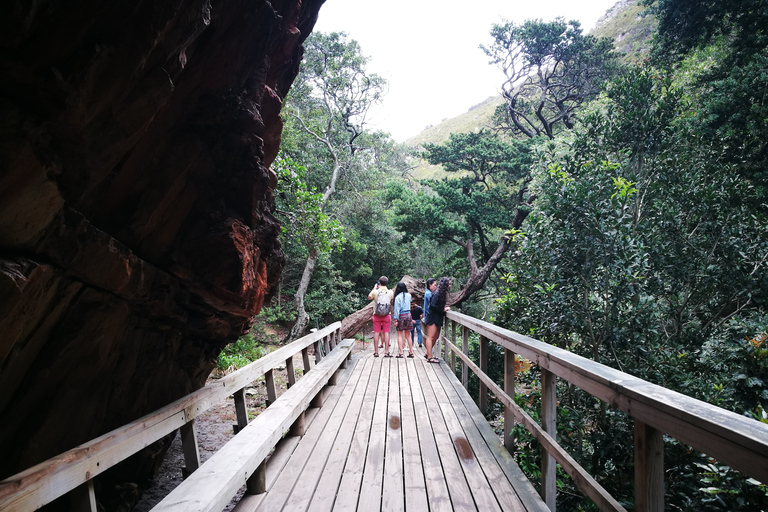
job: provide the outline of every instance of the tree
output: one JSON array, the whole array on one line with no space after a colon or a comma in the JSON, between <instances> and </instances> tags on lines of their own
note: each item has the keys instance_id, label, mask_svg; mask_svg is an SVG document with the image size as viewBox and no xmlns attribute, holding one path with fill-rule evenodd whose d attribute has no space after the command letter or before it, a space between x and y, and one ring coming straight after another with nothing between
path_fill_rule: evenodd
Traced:
<instances>
[{"instance_id":1,"label":"tree","mask_svg":"<svg viewBox=\"0 0 768 512\"><path fill-rule=\"evenodd\" d=\"M465 255L469 276L461 290L451 295L449 302L453 304L461 303L482 287L511 246L529 211L535 197L528 193L527 187L532 159L529 141L505 140L487 130L476 133L452 134L444 145L425 144L425 156L430 163L442 165L447 172L459 176L440 180L425 180L421 184L429 187L429 191L412 191L401 182L391 183L388 193L395 213L394 223L408 241L417 232L430 241L455 244Z\"/></svg>"},{"instance_id":2,"label":"tree","mask_svg":"<svg viewBox=\"0 0 768 512\"><path fill-rule=\"evenodd\" d=\"M702 127L701 133L713 145L720 146L722 154L720 158L734 165L734 171L754 184L754 192L749 200L753 206L764 212L768 210L765 200L768 196L768 125L765 121L768 116L768 78L765 71L768 66L768 33L765 29L768 24L768 4L761 0L705 0L693 2L688 0L645 0L644 2L659 19L658 33L654 42L654 61L660 65L681 67L693 72L694 78L690 83L701 97L695 119ZM695 67L690 62L702 62L708 65Z\"/></svg>"},{"instance_id":3,"label":"tree","mask_svg":"<svg viewBox=\"0 0 768 512\"><path fill-rule=\"evenodd\" d=\"M529 20L518 26L511 22L494 25L491 31L493 42L489 47L480 45L493 63L499 66L507 78L502 85L502 94L507 99L506 111L515 131L528 137L543 136L553 139L560 124L571 130L575 125L575 113L585 103L596 97L602 84L617 71L619 54L613 50L613 40L583 34L578 21L565 22L563 18L558 18L553 21Z\"/></svg>"},{"instance_id":4,"label":"tree","mask_svg":"<svg viewBox=\"0 0 768 512\"><path fill-rule=\"evenodd\" d=\"M768 397L768 381L763 381L758 361L764 361L756 342L735 349L725 335L750 318L764 319L768 280L768 243L766 218L741 199L750 196L752 185L735 174L733 165L719 161L720 148L701 135L700 126L691 121L697 94L684 94L664 72L649 67L637 69L606 87L606 96L583 113L583 124L568 134L568 140L548 143L547 166L536 173L530 187L540 196L529 219L518 258L510 262L507 293L500 299L498 320L501 324L669 388L744 413L754 413L757 396ZM627 430L626 419L585 395L566 388L560 406L573 425L591 425L563 438L587 469L617 496L631 492L625 484L632 472L615 440ZM685 450L667 450L665 459L672 467L691 461L704 463ZM670 482L669 496L684 496L679 487L706 487L682 475ZM748 337L757 340L762 329L751 321ZM723 501L722 510L737 510L738 505ZM725 401L723 395L745 399ZM717 510L714 504L700 510ZM732 360L718 358L730 353Z\"/></svg>"},{"instance_id":5,"label":"tree","mask_svg":"<svg viewBox=\"0 0 768 512\"><path fill-rule=\"evenodd\" d=\"M298 129L308 137L301 143L310 150L303 154L313 153L315 157L311 171L314 180L318 183L322 182L322 212L326 210L344 174L359 166L359 160L367 158L361 152L360 142L369 109L379 101L385 84L384 79L366 71L367 58L363 56L357 41L348 41L344 33L313 33L305 43L305 55L300 72L289 96L286 110ZM309 318L305 308L304 300L320 254L320 246L309 243L307 258L294 300L297 313L297 319L289 335L291 339L297 338L305 331Z\"/></svg>"}]
</instances>

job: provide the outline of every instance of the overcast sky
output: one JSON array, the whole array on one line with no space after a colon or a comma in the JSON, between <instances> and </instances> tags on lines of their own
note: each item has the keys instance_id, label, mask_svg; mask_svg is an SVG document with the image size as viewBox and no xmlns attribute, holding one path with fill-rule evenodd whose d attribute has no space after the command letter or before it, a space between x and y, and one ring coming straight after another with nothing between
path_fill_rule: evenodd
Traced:
<instances>
[{"instance_id":1,"label":"overcast sky","mask_svg":"<svg viewBox=\"0 0 768 512\"><path fill-rule=\"evenodd\" d=\"M528 19L542 19L547 21L559 16L580 21L586 33L617 0L476 0L465 2L442 0L327 0L321 8L315 30L324 32L343 31L359 42L365 55L370 57L369 69L387 79L388 91L381 106L370 119L370 126L390 132L396 140L401 142L419 133L425 128L462 113L491 96L499 94L503 76L500 70L489 64L487 56L479 48L480 44L490 44L490 30L493 23L501 23L503 19L520 23Z\"/></svg>"}]
</instances>

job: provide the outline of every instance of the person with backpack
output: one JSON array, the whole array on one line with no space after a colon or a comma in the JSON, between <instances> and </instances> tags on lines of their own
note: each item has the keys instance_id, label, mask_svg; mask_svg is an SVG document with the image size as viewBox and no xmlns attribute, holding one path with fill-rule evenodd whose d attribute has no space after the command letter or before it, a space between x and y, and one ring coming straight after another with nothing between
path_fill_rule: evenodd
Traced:
<instances>
[{"instance_id":1,"label":"person with backpack","mask_svg":"<svg viewBox=\"0 0 768 512\"><path fill-rule=\"evenodd\" d=\"M381 276L375 286L369 294L368 299L374 301L374 312L372 317L374 334L374 357L379 357L378 351L379 345L379 337L383 338L384 347L385 353L384 357L391 357L389 350L389 345L391 321L391 311L392 293L387 289L388 279L386 276Z\"/></svg>"},{"instance_id":2,"label":"person with backpack","mask_svg":"<svg viewBox=\"0 0 768 512\"><path fill-rule=\"evenodd\" d=\"M394 318L397 335L397 339L399 352L396 358L403 358L403 353L406 342L409 350L409 358L414 358L411 334L412 323L411 310L411 295L407 290L405 283L401 281L397 283L395 291L394 308Z\"/></svg>"},{"instance_id":3,"label":"person with backpack","mask_svg":"<svg viewBox=\"0 0 768 512\"><path fill-rule=\"evenodd\" d=\"M425 314L426 354L427 360L431 363L439 363L439 358L432 356L432 349L440 334L441 328L443 326L445 313L451 309L447 304L448 292L452 281L447 277L442 277L440 280L436 290L432 294L429 301L429 308Z\"/></svg>"}]
</instances>

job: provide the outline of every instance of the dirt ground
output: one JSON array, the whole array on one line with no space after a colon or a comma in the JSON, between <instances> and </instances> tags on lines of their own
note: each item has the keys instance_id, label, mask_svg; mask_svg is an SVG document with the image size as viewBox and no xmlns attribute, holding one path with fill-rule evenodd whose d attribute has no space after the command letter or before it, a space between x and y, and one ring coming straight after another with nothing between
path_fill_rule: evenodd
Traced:
<instances>
[{"instance_id":1,"label":"dirt ground","mask_svg":"<svg viewBox=\"0 0 768 512\"><path fill-rule=\"evenodd\" d=\"M208 459L222 446L234 436L233 426L237 423L233 397L229 396L226 400L215 405L195 419L198 443L201 461L203 463ZM133 512L147 512L182 482L182 469L185 465L180 436L176 435L164 459L157 476L142 489L142 497L134 508ZM246 388L246 401L250 420L264 410L267 397L265 382L263 376ZM274 376L278 397L287 389L287 373L284 365L275 369ZM369 339L367 342L356 341L352 353L360 352L371 346ZM224 511L231 511L239 500L245 490L243 488ZM303 369L301 352L294 357L294 369ZM310 346L311 362L314 365L314 356ZM209 378L209 382L214 382L215 378Z\"/></svg>"}]
</instances>

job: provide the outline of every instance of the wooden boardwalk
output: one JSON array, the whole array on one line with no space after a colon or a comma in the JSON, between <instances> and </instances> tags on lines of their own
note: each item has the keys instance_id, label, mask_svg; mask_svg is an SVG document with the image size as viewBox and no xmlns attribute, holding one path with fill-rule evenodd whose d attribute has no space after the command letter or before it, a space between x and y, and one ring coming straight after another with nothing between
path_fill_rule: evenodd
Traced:
<instances>
[{"instance_id":1,"label":"wooden boardwalk","mask_svg":"<svg viewBox=\"0 0 768 512\"><path fill-rule=\"evenodd\" d=\"M304 437L285 436L266 463L266 494L245 495L235 511L399 511L544 511L548 510L482 415L474 402L445 364L429 364L420 348L415 358L374 358L371 349L354 357L348 368L340 372L337 384L328 388L323 407L308 409Z\"/></svg>"}]
</instances>

